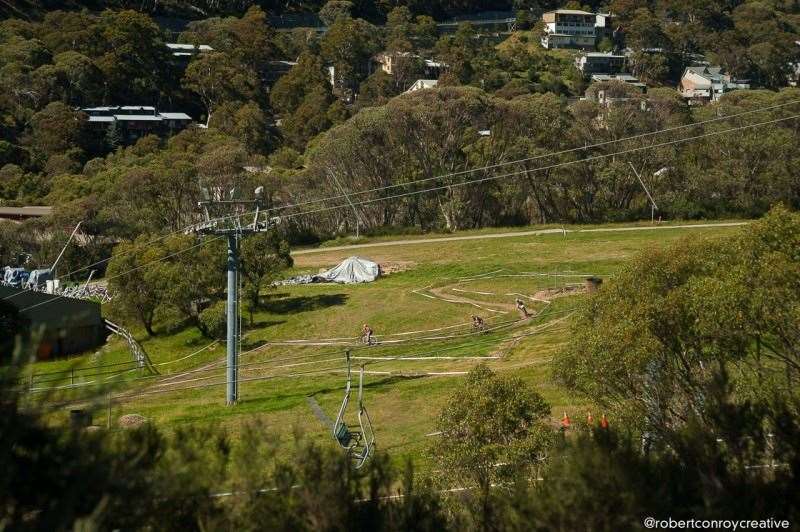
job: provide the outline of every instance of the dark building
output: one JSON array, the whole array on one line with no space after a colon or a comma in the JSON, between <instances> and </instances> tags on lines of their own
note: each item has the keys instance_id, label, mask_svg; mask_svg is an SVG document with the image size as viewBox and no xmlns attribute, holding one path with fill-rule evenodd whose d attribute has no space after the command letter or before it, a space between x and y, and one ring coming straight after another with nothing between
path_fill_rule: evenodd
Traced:
<instances>
[{"instance_id":1,"label":"dark building","mask_svg":"<svg viewBox=\"0 0 800 532\"><path fill-rule=\"evenodd\" d=\"M626 56L611 53L595 52L587 52L576 58L575 62L576 66L584 75L589 76L593 74L617 74L625 71L626 63Z\"/></svg>"},{"instance_id":2,"label":"dark building","mask_svg":"<svg viewBox=\"0 0 800 532\"><path fill-rule=\"evenodd\" d=\"M114 127L121 143L131 143L148 134L167 135L172 135L187 127L193 121L190 116L181 112L159 112L154 106L102 106L81 109L88 117L88 122L91 127L104 134L108 134L109 129Z\"/></svg>"},{"instance_id":3,"label":"dark building","mask_svg":"<svg viewBox=\"0 0 800 532\"><path fill-rule=\"evenodd\" d=\"M107 334L99 303L58 296L45 293L4 286L0 286L0 298L17 309L28 324L28 331L20 331L24 336L28 336L36 343L34 347L40 360L44 360L76 354L90 350L104 344Z\"/></svg>"}]
</instances>

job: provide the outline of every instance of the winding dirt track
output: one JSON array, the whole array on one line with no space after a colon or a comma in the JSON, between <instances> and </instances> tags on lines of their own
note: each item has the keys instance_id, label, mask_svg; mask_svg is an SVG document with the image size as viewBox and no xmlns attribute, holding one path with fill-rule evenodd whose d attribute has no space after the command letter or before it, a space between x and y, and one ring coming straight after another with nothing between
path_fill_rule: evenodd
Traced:
<instances>
[{"instance_id":1,"label":"winding dirt track","mask_svg":"<svg viewBox=\"0 0 800 532\"><path fill-rule=\"evenodd\" d=\"M716 223L650 226L583 229L548 229L528 231L495 233L428 239L414 239L309 249L294 251L292 255L298 255L375 247L388 247L402 245L431 244L456 241L519 237L537 235L590 232L616 232L725 227L745 226L747 222ZM168 385L188 374L202 373L221 367L224 362L224 357L196 368L156 379L142 390L129 390L117 396L118 399L126 399L139 393ZM454 294L445 287L429 288L438 299L450 302L482 307L487 306L504 309L508 312L515 310L515 305L508 303L490 303ZM513 336L500 344L495 354L502 355L526 335ZM561 322L569 316L564 316L547 325ZM175 387L174 392L184 389Z\"/></svg>"}]
</instances>

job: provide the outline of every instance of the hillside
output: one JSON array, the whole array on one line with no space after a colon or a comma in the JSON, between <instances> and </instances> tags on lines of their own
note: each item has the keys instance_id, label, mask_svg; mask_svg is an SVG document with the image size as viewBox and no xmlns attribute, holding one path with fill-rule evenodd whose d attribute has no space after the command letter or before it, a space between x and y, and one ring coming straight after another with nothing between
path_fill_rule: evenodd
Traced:
<instances>
[{"instance_id":1,"label":"hillside","mask_svg":"<svg viewBox=\"0 0 800 532\"><path fill-rule=\"evenodd\" d=\"M354 357L453 357L427 360L355 360L367 366L365 402L374 424L377 444L398 460L410 455L424 466L439 410L461 379L461 375L423 375L427 373L463 372L483 361L495 370L522 376L551 403L554 426L564 412L579 420L591 406L551 382L550 361L569 335L572 312L583 297L580 291L560 293L565 286L581 287L588 273L602 277L605 283L614 283L614 273L631 257L652 248L662 248L679 239L729 235L736 227L568 226L566 236L560 229L514 237L519 228L498 239L500 232L466 233L451 240L386 238L358 248L300 250L295 256L296 272L315 272L353 254L370 258L397 271L373 283L355 286L337 285L283 286L266 293L265 310L256 314L254 326L246 326L241 355L241 403L233 409L224 405L224 346L218 343L199 351L210 343L191 328L159 335L142 343L163 375L120 385L111 392L111 422L114 427L121 415L137 413L155 421L160 427L219 424L236 430L245 420L260 419L289 440L296 429L321 442L328 442L328 432L314 416L305 399L312 395L332 418L344 395L344 351L351 348ZM123 361L131 355L116 340L97 354L82 357L73 390L61 390L62 398L82 396L100 384L115 382L111 377L94 375L90 368ZM43 387L44 373L67 368L74 362L36 363L34 385ZM362 323L371 324L379 342L373 347L360 346L357 339ZM518 321L512 300L524 296L527 307L538 315L528 321ZM468 324L472 313L487 318L488 332L475 335ZM107 408L102 399L95 423L106 424ZM69 385L67 379L47 385Z\"/></svg>"}]
</instances>

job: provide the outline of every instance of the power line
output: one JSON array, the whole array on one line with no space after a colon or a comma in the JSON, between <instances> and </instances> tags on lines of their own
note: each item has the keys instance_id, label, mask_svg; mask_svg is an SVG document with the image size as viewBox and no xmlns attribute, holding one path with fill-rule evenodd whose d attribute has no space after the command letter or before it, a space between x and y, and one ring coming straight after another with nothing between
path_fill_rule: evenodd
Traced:
<instances>
[{"instance_id":1,"label":"power line","mask_svg":"<svg viewBox=\"0 0 800 532\"><path fill-rule=\"evenodd\" d=\"M552 165L502 174L446 185L442 185L419 190L356 202L354 205L361 205L396 199L451 188L481 183L524 174L540 172L546 170L603 159L615 156L683 143L705 138L781 122L799 118L799 114L767 121L735 127L719 131L711 132L680 139L608 153L575 160L558 163ZM170 258L218 239L222 237L214 237L159 259L154 260L111 277L109 280L120 277L144 267ZM284 215L284 218L291 218L351 207L347 205L339 205ZM66 296L61 295L25 308L19 312L23 312L59 299Z\"/></svg>"},{"instance_id":2,"label":"power line","mask_svg":"<svg viewBox=\"0 0 800 532\"><path fill-rule=\"evenodd\" d=\"M259 369L274 369L286 367L296 367L302 365L330 363L341 360L341 357L323 360L314 360L341 352L337 350L331 350L315 354L276 358L265 361L242 364L238 367L249 367L248 371ZM426 359L437 359L426 355L439 353L446 351L491 344L495 341L503 341L520 338L534 334L549 324L547 323L536 325L536 330L524 335L496 338L487 338L454 346L439 348L434 351L419 353L399 358L395 356L373 357L373 364L377 364L384 360ZM168 382L194 374L203 373L213 371L219 371L219 366L211 366L209 367L197 368L166 377L158 375L149 375L127 380L126 383L133 383L144 380L150 380L161 377L165 382L154 386L173 386L177 384L206 380L220 376L216 374L209 376L178 381ZM103 384L95 381L91 382L54 387L34 388L31 392L43 392L64 389L74 389ZM251 354L256 351L272 344L265 344L244 353L241 355ZM474 357L465 356L463 357L437 357L443 359L470 359ZM562 313L557 311L544 313L540 317ZM122 375L130 371L121 371L114 376ZM293 362L289 364L275 365L280 362ZM523 320L515 320L514 323L519 323ZM179 391L185 388L172 389ZM294 362L298 360L303 360L304 362ZM353 357L360 358L369 359L366 357ZM483 359L488 357L476 357Z\"/></svg>"},{"instance_id":3,"label":"power line","mask_svg":"<svg viewBox=\"0 0 800 532\"><path fill-rule=\"evenodd\" d=\"M134 383L140 381L161 378L167 380L178 378L191 374L215 370L219 366L213 367L197 368L166 376L164 375L149 375L137 377L124 381L127 383ZM297 360L308 360L314 358L325 356L329 356L338 351L328 351L322 353L301 355L297 357L284 357L272 359L263 363L267 364ZM106 383L96 383L95 381L64 386L58 388L54 387L36 388L29 391L42 392L57 389L73 389L86 387L92 384L102 385ZM270 344L266 344L255 349L242 353L242 355L249 354ZM130 370L121 370L113 376L121 376L126 373L130 373ZM88 375L81 375L82 378ZM216 362L222 362L221 359Z\"/></svg>"},{"instance_id":4,"label":"power line","mask_svg":"<svg viewBox=\"0 0 800 532\"><path fill-rule=\"evenodd\" d=\"M123 399L134 400L143 396L228 385L229 380L186 387L147 391L135 395L125 394L109 398L109 400L116 400ZM458 376L468 374L464 371L441 371L417 372L413 373L393 371L367 371L368 374L388 376L396 376L408 378L423 376ZM344 371L328 368L320 370L313 370L284 374L276 374L258 377L239 379L240 382L244 382L268 380L279 378L289 378L336 373ZM545 328L561 320L537 325L535 330L515 336L514 335L504 340L516 340L536 334ZM384 363L390 360L401 360L405 358L411 359L414 355L406 357L376 357L369 364L374 365ZM94 381L80 385L51 388L44 388L36 391L51 391L55 389L60 389L84 387L94 383ZM470 343L457 346L452 346L448 348L441 348L430 353L438 353L449 350L469 347ZM216 368L198 368L173 377L181 377L193 373L213 370ZM196 382L225 375L213 375L207 377L178 382L173 384L180 384L186 382ZM88 397L72 399L63 404L71 404L96 397L96 394ZM338 358L312 362L308 363L330 364L342 359ZM492 357L451 357L455 359L496 359ZM159 376L152 375L133 379L129 382L155 378ZM566 309L565 311L545 312L541 317L552 314L559 314L573 309ZM270 364L287 358L270 360L261 365L266 367ZM326 355L330 353L321 353L310 357L317 357ZM415 358L425 360L422 355ZM480 342L473 342L472 345L476 345ZM435 357L426 357L430 359ZM252 363L256 365L261 363Z\"/></svg>"},{"instance_id":5,"label":"power line","mask_svg":"<svg viewBox=\"0 0 800 532\"><path fill-rule=\"evenodd\" d=\"M365 200L353 204L362 205L391 200L441 190L492 181L508 177L539 172L571 165L579 164L640 151L679 144L699 139L743 130L790 120L800 117L800 114L727 129L650 145L637 147L606 154L602 154L532 169L528 169L450 184L431 187L425 189ZM350 205L338 205L334 206L294 213L282 217L287 219L295 217L321 213L348 207Z\"/></svg>"},{"instance_id":6,"label":"power line","mask_svg":"<svg viewBox=\"0 0 800 532\"><path fill-rule=\"evenodd\" d=\"M239 367L261 366L266 367L276 363L283 362L307 361L296 365L303 365L317 363L313 359L332 355L341 351L337 349L331 349L320 353L276 358L260 362L240 364ZM509 320L499 323L495 327L481 331L471 331L466 333L441 337L417 337L404 340L410 342L425 342L466 337L502 329L509 325L518 323L522 320ZM135 382L141 380L149 380L155 378L162 378L166 381L192 374L216 370L219 366L209 366L211 367L197 368L166 376L162 375L149 375L127 380L126 382ZM183 357L170 361L160 363L154 365L167 365L184 360L201 353L220 342L216 340L209 344ZM77 375L82 378L93 376L110 374L114 377L121 376L133 370L127 368L123 368L118 371L110 371ZM122 365L129 366L133 362L126 362L79 368L74 371L93 371ZM93 384L97 381L67 385L59 387L38 388L31 390L35 392L58 389L70 389L84 387L88 384ZM242 352L240 356L250 355L270 346L285 345L280 342L269 342L255 348ZM476 342L464 344L450 348L441 348L440 350L458 349L492 342L493 338L489 338ZM46 376L58 374L70 375L73 370L64 370L59 372L42 373L35 376ZM55 382L66 379L66 375L63 379L55 378L37 382ZM292 343L291 346L302 347L309 347L309 344ZM351 349L366 349L367 346L352 346ZM296 364L288 364L274 367L290 367ZM391 344L385 347L393 347ZM376 345L369 348L374 349Z\"/></svg>"},{"instance_id":7,"label":"power line","mask_svg":"<svg viewBox=\"0 0 800 532\"><path fill-rule=\"evenodd\" d=\"M755 109L696 122L643 133L630 136L562 150L525 158L453 172L415 180L410 182L393 184L334 196L297 203L292 205L276 207L272 210L280 210L338 199L396 188L412 186L420 183L468 174L475 172L489 170L502 167L575 152L584 151L612 144L645 138L651 136L700 126L705 124L723 121L751 114L780 108L800 103L800 99L792 101ZM361 203L347 204L352 208Z\"/></svg>"},{"instance_id":8,"label":"power line","mask_svg":"<svg viewBox=\"0 0 800 532\"><path fill-rule=\"evenodd\" d=\"M344 357L337 357L323 360L296 363L285 365L272 366L270 363L251 363L246 365L251 367L248 371L251 371L259 369L275 369L289 367L296 367L302 365L310 365L308 364L322 365L329 364L333 362L341 363ZM213 375L205 376L159 384L154 384L154 387L160 387L175 386L186 383L203 381L224 376L223 374L215 374ZM205 371L215 370L221 368L210 368ZM177 388L173 391L178 391L185 388ZM242 364L238 367L241 368Z\"/></svg>"},{"instance_id":9,"label":"power line","mask_svg":"<svg viewBox=\"0 0 800 532\"><path fill-rule=\"evenodd\" d=\"M268 213L313 204L320 203L337 199L401 187L408 187L419 183L482 171L559 155L588 150L604 146L700 126L705 124L728 120L752 114L776 109L800 103L800 99L791 101L704 120L624 137L529 157L460 171L442 174L405 183L399 183L370 189L309 200L292 204L267 208L262 211ZM171 236L186 233L199 225L194 223L172 232L155 238L148 242L134 246L131 250L121 253L117 257L131 253L140 247L148 247ZM109 257L65 274L67 277L110 261L113 257ZM252 212L217 217L213 221L217 222L254 214L253 210ZM14 298L16 294L3 299Z\"/></svg>"}]
</instances>

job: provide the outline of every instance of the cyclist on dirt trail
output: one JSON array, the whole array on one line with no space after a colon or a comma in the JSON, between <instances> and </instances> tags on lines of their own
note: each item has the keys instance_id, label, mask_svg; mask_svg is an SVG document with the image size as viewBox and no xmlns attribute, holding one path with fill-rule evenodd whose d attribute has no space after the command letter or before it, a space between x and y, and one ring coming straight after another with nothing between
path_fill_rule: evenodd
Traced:
<instances>
[{"instance_id":1,"label":"cyclist on dirt trail","mask_svg":"<svg viewBox=\"0 0 800 532\"><path fill-rule=\"evenodd\" d=\"M362 342L368 345L372 345L376 342L374 342L373 333L374 335L372 328L368 324L364 324L362 330Z\"/></svg>"},{"instance_id":2,"label":"cyclist on dirt trail","mask_svg":"<svg viewBox=\"0 0 800 532\"><path fill-rule=\"evenodd\" d=\"M527 319L531 317L531 315L526 308L523 301L519 298L516 298L515 302L516 304L516 308L520 315L521 319Z\"/></svg>"}]
</instances>

